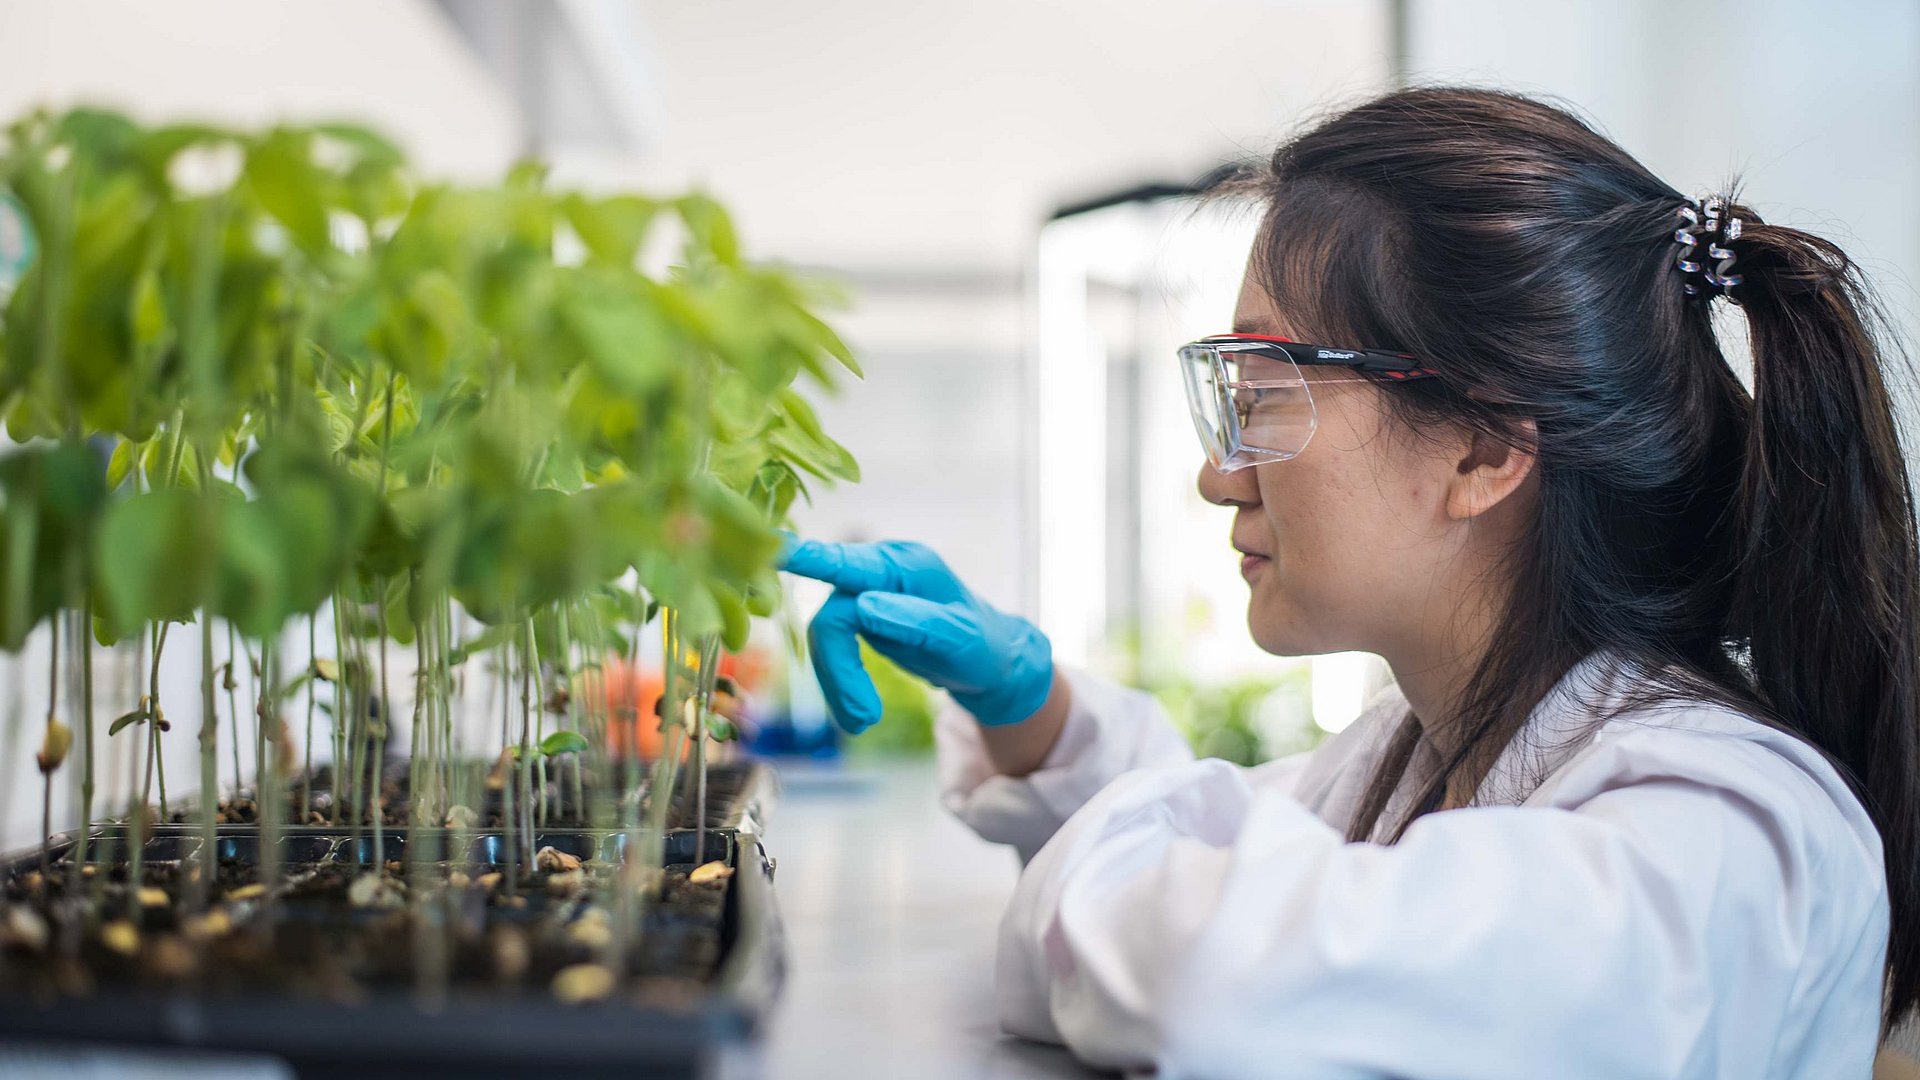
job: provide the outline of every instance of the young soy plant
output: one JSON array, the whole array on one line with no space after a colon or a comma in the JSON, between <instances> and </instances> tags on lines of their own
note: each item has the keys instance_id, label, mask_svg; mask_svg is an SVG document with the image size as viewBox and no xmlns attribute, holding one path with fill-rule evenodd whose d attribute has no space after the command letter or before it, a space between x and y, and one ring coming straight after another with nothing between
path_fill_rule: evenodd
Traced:
<instances>
[{"instance_id":1,"label":"young soy plant","mask_svg":"<svg viewBox=\"0 0 1920 1080\"><path fill-rule=\"evenodd\" d=\"M111 112L84 109L19 119L0 142L0 212L33 237L34 257L16 282L0 282L0 418L12 443L0 452L0 648L16 652L37 632L54 642L39 770L45 797L37 875L17 866L5 882L3 926L50 923L51 937L0 929L0 989L65 992L118 977L212 987L269 984L334 992L398 981L436 998L454 972L479 968L507 986L544 980L569 1001L615 996L648 970L648 905L724 889L704 806L719 663L777 603L777 531L808 481L856 481L856 463L821 427L799 384L830 391L854 360L813 308L832 298L817 286L744 258L727 212L700 192L661 198L555 190L531 163L490 187L424 183L377 133L337 123L246 132L196 125L144 127ZM617 752L604 665L638 659L644 635L658 635L666 689L657 711L666 743L644 780L637 755ZM198 793L167 805L162 666L199 648ZM117 739L144 739L142 776L123 825L94 825L95 756ZM63 846L51 833L54 778L72 745L83 770L78 838ZM662 877L683 757L691 780L694 876ZM94 652L126 642L141 659L144 693L130 701L93 682ZM402 929L339 918L280 919L290 904L324 912L391 909ZM572 853L545 841L562 824L588 838ZM331 761L315 765L315 724L324 719ZM403 763L389 751L401 717L409 730ZM220 741L237 775L222 799ZM96 740L95 704L116 718Z\"/></svg>"}]
</instances>

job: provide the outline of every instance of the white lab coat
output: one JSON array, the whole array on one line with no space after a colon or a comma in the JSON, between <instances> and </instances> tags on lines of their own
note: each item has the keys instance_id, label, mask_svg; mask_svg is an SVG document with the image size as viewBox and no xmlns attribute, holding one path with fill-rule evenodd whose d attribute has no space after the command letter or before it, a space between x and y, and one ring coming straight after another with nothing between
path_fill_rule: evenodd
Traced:
<instances>
[{"instance_id":1,"label":"white lab coat","mask_svg":"<svg viewBox=\"0 0 1920 1080\"><path fill-rule=\"evenodd\" d=\"M1527 745L1508 749L1480 791L1483 805L1419 819L1396 846L1345 843L1344 832L1377 760L1407 707L1396 687L1381 693L1353 725L1312 752L1252 768L1194 758L1152 697L1071 671L1074 705L1057 745L1038 771L1021 780L994 774L969 716L950 706L938 724L944 799L981 836L1015 846L1026 863L999 935L997 977L1002 1025L1011 1033L1065 1044L1088 1063L1173 1077L1765 1078L1867 1078L1875 1051L1889 917L1878 831L1824 757L1796 739L1707 703L1626 713L1583 738L1585 707L1610 701L1628 681L1594 656L1575 668L1533 712ZM1430 776L1436 755L1422 743L1411 772ZM1411 781L1388 807L1386 822L1405 815Z\"/></svg>"}]
</instances>

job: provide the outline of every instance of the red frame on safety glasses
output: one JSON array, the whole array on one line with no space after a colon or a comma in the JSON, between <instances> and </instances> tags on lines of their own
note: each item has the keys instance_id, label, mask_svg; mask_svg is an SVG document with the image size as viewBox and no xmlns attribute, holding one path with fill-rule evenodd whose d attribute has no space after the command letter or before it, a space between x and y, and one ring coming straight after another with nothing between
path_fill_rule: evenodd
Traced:
<instances>
[{"instance_id":1,"label":"red frame on safety glasses","mask_svg":"<svg viewBox=\"0 0 1920 1080\"><path fill-rule=\"evenodd\" d=\"M1400 381L1438 377L1438 372L1424 366L1418 358L1410 354L1364 349L1349 349L1300 343L1281 337L1268 335L1235 333L1208 336L1194 343L1199 345L1241 343L1271 346L1273 350L1300 366L1343 366L1381 375L1391 380Z\"/></svg>"}]
</instances>

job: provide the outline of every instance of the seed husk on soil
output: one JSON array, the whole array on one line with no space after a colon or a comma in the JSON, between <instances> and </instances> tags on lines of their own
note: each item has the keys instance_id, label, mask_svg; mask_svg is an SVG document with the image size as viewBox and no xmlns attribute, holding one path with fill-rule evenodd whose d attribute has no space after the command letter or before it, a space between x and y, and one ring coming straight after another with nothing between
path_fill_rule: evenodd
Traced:
<instances>
[{"instance_id":1,"label":"seed husk on soil","mask_svg":"<svg viewBox=\"0 0 1920 1080\"><path fill-rule=\"evenodd\" d=\"M611 995L616 985L616 978L613 972L605 966L594 963L571 965L557 973L553 980L551 988L554 998L565 1004L578 1004L602 1000Z\"/></svg>"},{"instance_id":2,"label":"seed husk on soil","mask_svg":"<svg viewBox=\"0 0 1920 1080\"><path fill-rule=\"evenodd\" d=\"M733 874L733 870L720 861L712 861L695 868L688 876L689 883L696 885L718 884Z\"/></svg>"},{"instance_id":3,"label":"seed husk on soil","mask_svg":"<svg viewBox=\"0 0 1920 1080\"><path fill-rule=\"evenodd\" d=\"M506 982L516 981L523 976L531 962L532 950L525 932L516 926L497 926L489 935L494 971L498 978Z\"/></svg>"},{"instance_id":4,"label":"seed husk on soil","mask_svg":"<svg viewBox=\"0 0 1920 1080\"><path fill-rule=\"evenodd\" d=\"M0 936L0 944L24 948L37 952L45 947L48 936L47 923L37 912L23 905L12 905L7 908L4 931Z\"/></svg>"},{"instance_id":5,"label":"seed husk on soil","mask_svg":"<svg viewBox=\"0 0 1920 1080\"><path fill-rule=\"evenodd\" d=\"M140 935L131 922L120 920L103 925L100 930L100 940L108 949L130 957L139 951Z\"/></svg>"}]
</instances>

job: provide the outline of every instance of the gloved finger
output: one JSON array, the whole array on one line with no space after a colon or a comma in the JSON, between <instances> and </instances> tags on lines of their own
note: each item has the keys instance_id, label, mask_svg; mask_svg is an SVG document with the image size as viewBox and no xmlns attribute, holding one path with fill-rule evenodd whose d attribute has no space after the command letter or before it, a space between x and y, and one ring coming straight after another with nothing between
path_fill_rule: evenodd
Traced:
<instances>
[{"instance_id":1,"label":"gloved finger","mask_svg":"<svg viewBox=\"0 0 1920 1080\"><path fill-rule=\"evenodd\" d=\"M913 596L890 592L870 591L859 595L856 602L859 630L878 648L892 656L889 646L949 656L973 642L979 631L969 613L955 605L935 602Z\"/></svg>"},{"instance_id":2,"label":"gloved finger","mask_svg":"<svg viewBox=\"0 0 1920 1080\"><path fill-rule=\"evenodd\" d=\"M868 544L837 544L799 539L783 553L782 569L828 583L843 591L854 592L877 590L909 594L939 601L959 600L968 594L935 551L917 542L896 541Z\"/></svg>"},{"instance_id":3,"label":"gloved finger","mask_svg":"<svg viewBox=\"0 0 1920 1080\"><path fill-rule=\"evenodd\" d=\"M854 592L878 588L897 588L898 574L881 551L871 544L838 544L796 538L796 542L782 553L781 569L833 585L837 589Z\"/></svg>"},{"instance_id":4,"label":"gloved finger","mask_svg":"<svg viewBox=\"0 0 1920 1080\"><path fill-rule=\"evenodd\" d=\"M858 734L880 720L881 706L877 691L861 660L857 633L858 615L854 594L836 592L821 608L809 625L808 634L813 668L831 712L842 728L852 734Z\"/></svg>"}]
</instances>

